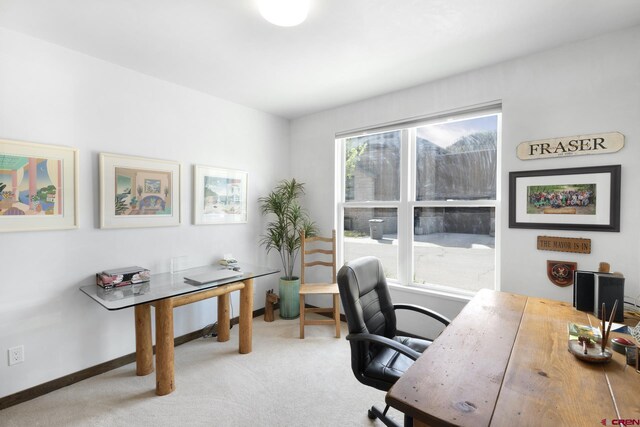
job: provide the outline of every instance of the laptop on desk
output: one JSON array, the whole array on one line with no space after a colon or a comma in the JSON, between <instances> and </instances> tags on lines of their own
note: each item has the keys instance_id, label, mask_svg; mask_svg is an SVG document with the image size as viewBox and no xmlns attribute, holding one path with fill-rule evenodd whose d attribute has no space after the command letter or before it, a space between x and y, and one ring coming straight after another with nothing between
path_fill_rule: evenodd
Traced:
<instances>
[{"instance_id":1,"label":"laptop on desk","mask_svg":"<svg viewBox=\"0 0 640 427\"><path fill-rule=\"evenodd\" d=\"M243 275L243 272L226 269L219 269L217 270L212 270L204 272L197 273L192 275L191 274L184 277L185 281L190 284L195 285L202 285L226 279Z\"/></svg>"}]
</instances>

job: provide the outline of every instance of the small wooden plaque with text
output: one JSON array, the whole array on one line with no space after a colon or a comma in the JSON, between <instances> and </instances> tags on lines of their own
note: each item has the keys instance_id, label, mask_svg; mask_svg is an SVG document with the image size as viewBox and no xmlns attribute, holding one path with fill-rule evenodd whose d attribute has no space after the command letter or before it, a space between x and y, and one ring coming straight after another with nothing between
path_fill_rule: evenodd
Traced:
<instances>
[{"instance_id":1,"label":"small wooden plaque with text","mask_svg":"<svg viewBox=\"0 0 640 427\"><path fill-rule=\"evenodd\" d=\"M537 236L537 250L543 250L565 252L580 253L591 254L591 239L555 237L549 236Z\"/></svg>"}]
</instances>

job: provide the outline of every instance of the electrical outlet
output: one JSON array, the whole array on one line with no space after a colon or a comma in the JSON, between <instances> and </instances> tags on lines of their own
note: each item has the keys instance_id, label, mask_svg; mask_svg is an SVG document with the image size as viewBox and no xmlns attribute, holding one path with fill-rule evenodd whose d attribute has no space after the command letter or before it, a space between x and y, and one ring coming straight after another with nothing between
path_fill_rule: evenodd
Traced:
<instances>
[{"instance_id":1,"label":"electrical outlet","mask_svg":"<svg viewBox=\"0 0 640 427\"><path fill-rule=\"evenodd\" d=\"M8 359L9 366L24 362L24 345L13 347L8 349Z\"/></svg>"}]
</instances>

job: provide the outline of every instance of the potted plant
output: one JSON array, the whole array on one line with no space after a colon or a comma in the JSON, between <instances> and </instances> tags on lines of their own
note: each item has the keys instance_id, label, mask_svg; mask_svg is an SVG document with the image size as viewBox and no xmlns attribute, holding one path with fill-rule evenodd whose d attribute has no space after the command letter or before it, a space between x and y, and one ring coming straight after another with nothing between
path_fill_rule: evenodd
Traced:
<instances>
[{"instance_id":1,"label":"potted plant","mask_svg":"<svg viewBox=\"0 0 640 427\"><path fill-rule=\"evenodd\" d=\"M315 236L317 231L315 224L311 221L307 212L300 206L299 198L304 192L304 183L292 180L282 180L267 196L259 198L260 208L263 215L272 215L276 217L267 224L266 232L261 239L261 244L266 248L268 253L272 250L276 250L280 256L283 268L283 275L280 279L279 289L280 301L280 316L288 320L299 317L299 296L300 278L294 275L294 269L301 244L300 233L303 229L306 236Z\"/></svg>"}]
</instances>

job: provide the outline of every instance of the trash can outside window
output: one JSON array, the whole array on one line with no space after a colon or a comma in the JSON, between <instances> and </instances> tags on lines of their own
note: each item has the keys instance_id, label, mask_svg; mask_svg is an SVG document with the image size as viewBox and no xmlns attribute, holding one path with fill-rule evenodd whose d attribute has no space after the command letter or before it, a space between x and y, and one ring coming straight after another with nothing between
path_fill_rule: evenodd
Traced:
<instances>
[{"instance_id":1,"label":"trash can outside window","mask_svg":"<svg viewBox=\"0 0 640 427\"><path fill-rule=\"evenodd\" d=\"M383 227L384 219L370 219L369 221L370 231L370 235L371 239L374 239L379 240L383 238Z\"/></svg>"}]
</instances>

